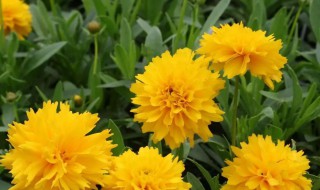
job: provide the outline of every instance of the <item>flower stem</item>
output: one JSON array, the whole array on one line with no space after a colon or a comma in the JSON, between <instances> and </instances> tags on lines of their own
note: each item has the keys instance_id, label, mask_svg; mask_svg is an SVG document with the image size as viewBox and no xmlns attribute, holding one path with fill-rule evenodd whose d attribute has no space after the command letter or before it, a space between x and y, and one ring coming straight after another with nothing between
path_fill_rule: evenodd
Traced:
<instances>
[{"instance_id":1,"label":"flower stem","mask_svg":"<svg viewBox=\"0 0 320 190\"><path fill-rule=\"evenodd\" d=\"M57 16L57 11L55 5L55 0L50 0L50 2L51 10L54 16Z\"/></svg>"},{"instance_id":2,"label":"flower stem","mask_svg":"<svg viewBox=\"0 0 320 190\"><path fill-rule=\"evenodd\" d=\"M94 64L93 69L93 73L95 76L97 72L98 58L98 36L96 33L94 36L94 61L93 65Z\"/></svg>"},{"instance_id":3,"label":"flower stem","mask_svg":"<svg viewBox=\"0 0 320 190\"><path fill-rule=\"evenodd\" d=\"M304 6L304 0L300 5L298 10L295 16L292 26L290 31L289 36L287 39L288 42L290 42L293 37L294 33L295 32L297 23L302 10Z\"/></svg>"},{"instance_id":4,"label":"flower stem","mask_svg":"<svg viewBox=\"0 0 320 190\"><path fill-rule=\"evenodd\" d=\"M231 137L233 147L234 146L236 146L237 142L237 115L238 101L239 85L239 79L236 75L235 80L235 86L234 91L232 112L233 112L232 119L232 132Z\"/></svg>"},{"instance_id":5,"label":"flower stem","mask_svg":"<svg viewBox=\"0 0 320 190\"><path fill-rule=\"evenodd\" d=\"M173 52L175 52L178 48L180 39L182 36L182 29L184 25L184 23L183 23L186 10L187 6L188 0L183 0L182 6L180 12L179 24L177 29L177 33L176 33L177 35L175 39L174 38L173 47Z\"/></svg>"},{"instance_id":6,"label":"flower stem","mask_svg":"<svg viewBox=\"0 0 320 190\"><path fill-rule=\"evenodd\" d=\"M0 50L1 50L4 44L4 24L3 20L4 22L2 11L3 13L2 8L2 1L0 0L0 47L1 45Z\"/></svg>"}]
</instances>

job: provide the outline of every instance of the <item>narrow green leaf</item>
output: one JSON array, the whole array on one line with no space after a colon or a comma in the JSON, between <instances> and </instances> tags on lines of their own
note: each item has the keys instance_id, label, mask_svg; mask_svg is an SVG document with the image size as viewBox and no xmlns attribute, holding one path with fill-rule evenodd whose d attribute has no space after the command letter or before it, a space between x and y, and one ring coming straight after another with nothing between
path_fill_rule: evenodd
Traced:
<instances>
[{"instance_id":1,"label":"narrow green leaf","mask_svg":"<svg viewBox=\"0 0 320 190\"><path fill-rule=\"evenodd\" d=\"M190 161L196 165L196 166L200 171L205 178L209 185L211 190L216 190L214 189L216 185L212 179L211 175L210 174L205 168L195 161L191 159L187 159Z\"/></svg>"},{"instance_id":2,"label":"narrow green leaf","mask_svg":"<svg viewBox=\"0 0 320 190\"><path fill-rule=\"evenodd\" d=\"M63 91L64 93L63 85L61 81L59 81L56 86L54 92L52 100L55 101L59 101L63 100Z\"/></svg>"},{"instance_id":3,"label":"narrow green leaf","mask_svg":"<svg viewBox=\"0 0 320 190\"><path fill-rule=\"evenodd\" d=\"M108 127L111 131L112 135L113 134L110 138L112 139L113 144L118 144L116 145L118 146L113 149L112 150L114 156L119 156L125 149L125 147L122 135L119 129L114 122L110 119L108 122Z\"/></svg>"},{"instance_id":4,"label":"narrow green leaf","mask_svg":"<svg viewBox=\"0 0 320 190\"><path fill-rule=\"evenodd\" d=\"M293 70L288 64L287 66L288 70L290 75L292 79L292 89L293 87L292 96L293 94L292 104L291 111L290 109L289 115L291 115L295 114L296 110L301 106L303 98L303 93L300 85L297 76Z\"/></svg>"},{"instance_id":5,"label":"narrow green leaf","mask_svg":"<svg viewBox=\"0 0 320 190\"><path fill-rule=\"evenodd\" d=\"M91 103L87 106L86 110L90 112L91 112L99 101L100 99L100 97L97 97L97 98L90 102Z\"/></svg>"},{"instance_id":6,"label":"narrow green leaf","mask_svg":"<svg viewBox=\"0 0 320 190\"><path fill-rule=\"evenodd\" d=\"M191 190L205 190L205 189L198 178L194 175L192 173L188 172L187 174L187 178L188 182L192 185Z\"/></svg>"},{"instance_id":7,"label":"narrow green leaf","mask_svg":"<svg viewBox=\"0 0 320 190\"><path fill-rule=\"evenodd\" d=\"M131 84L131 81L127 80L121 80L117 81L109 82L108 83L97 86L100 88L114 88L123 86L129 88Z\"/></svg>"},{"instance_id":8,"label":"narrow green leaf","mask_svg":"<svg viewBox=\"0 0 320 190\"><path fill-rule=\"evenodd\" d=\"M43 48L33 53L25 63L24 67L24 71L23 74L26 75L30 73L32 71L40 66L44 63L60 50L62 47L66 45L66 42L59 42L46 46Z\"/></svg>"},{"instance_id":9,"label":"narrow green leaf","mask_svg":"<svg viewBox=\"0 0 320 190\"><path fill-rule=\"evenodd\" d=\"M0 186L2 190L7 190L13 186L11 184L6 182L1 179L0 180Z\"/></svg>"},{"instance_id":10,"label":"narrow green leaf","mask_svg":"<svg viewBox=\"0 0 320 190\"><path fill-rule=\"evenodd\" d=\"M46 95L40 90L38 86L35 86L36 89L43 101L48 101L48 99Z\"/></svg>"},{"instance_id":11,"label":"narrow green leaf","mask_svg":"<svg viewBox=\"0 0 320 190\"><path fill-rule=\"evenodd\" d=\"M130 48L130 42L133 40L132 35L131 27L129 23L126 18L123 18L121 22L120 31L120 43L123 48L128 52L129 52Z\"/></svg>"},{"instance_id":12,"label":"narrow green leaf","mask_svg":"<svg viewBox=\"0 0 320 190\"><path fill-rule=\"evenodd\" d=\"M2 116L1 114L2 122L5 125L3 126L8 126L8 124L10 124L14 121L15 117L14 112L14 104L10 103L6 103L8 104L4 104L1 106Z\"/></svg>"},{"instance_id":13,"label":"narrow green leaf","mask_svg":"<svg viewBox=\"0 0 320 190\"><path fill-rule=\"evenodd\" d=\"M266 10L264 2L264 0L256 0L252 1L252 7L253 9L251 14L247 25L255 30L262 29L266 21Z\"/></svg>"},{"instance_id":14,"label":"narrow green leaf","mask_svg":"<svg viewBox=\"0 0 320 190\"><path fill-rule=\"evenodd\" d=\"M198 39L195 42L195 46L198 46L198 43L200 38L205 32L209 32L211 26L214 26L216 22L217 22L220 17L224 12L230 3L231 0L222 0L221 2L220 0L216 7L214 7L206 21L202 27L202 31L201 29Z\"/></svg>"},{"instance_id":15,"label":"narrow green leaf","mask_svg":"<svg viewBox=\"0 0 320 190\"><path fill-rule=\"evenodd\" d=\"M146 53L152 57L153 57L156 55L158 55L165 51L166 48L164 47L163 42L162 35L160 29L157 27L153 27L147 32L147 36L145 42L145 48L146 46L148 53Z\"/></svg>"},{"instance_id":16,"label":"narrow green leaf","mask_svg":"<svg viewBox=\"0 0 320 190\"><path fill-rule=\"evenodd\" d=\"M272 21L270 28L270 34L273 34L276 39L282 39L282 41L286 41L285 40L288 34L288 25L283 23L287 23L287 13L286 8L281 8L273 18Z\"/></svg>"},{"instance_id":17,"label":"narrow green leaf","mask_svg":"<svg viewBox=\"0 0 320 190\"><path fill-rule=\"evenodd\" d=\"M318 42L319 44L320 42L320 24L319 20L320 16L320 1L318 0L311 0L309 8L310 20L311 26L315 36Z\"/></svg>"},{"instance_id":18,"label":"narrow green leaf","mask_svg":"<svg viewBox=\"0 0 320 190\"><path fill-rule=\"evenodd\" d=\"M120 0L121 10L122 8L122 14L126 17L128 18L130 15L130 13L133 7L135 1L133 0Z\"/></svg>"},{"instance_id":19,"label":"narrow green leaf","mask_svg":"<svg viewBox=\"0 0 320 190\"><path fill-rule=\"evenodd\" d=\"M160 141L156 143L153 142L152 138L153 134L150 134L148 144L149 147L153 147L158 149L160 154L162 154L162 145L161 141Z\"/></svg>"}]
</instances>

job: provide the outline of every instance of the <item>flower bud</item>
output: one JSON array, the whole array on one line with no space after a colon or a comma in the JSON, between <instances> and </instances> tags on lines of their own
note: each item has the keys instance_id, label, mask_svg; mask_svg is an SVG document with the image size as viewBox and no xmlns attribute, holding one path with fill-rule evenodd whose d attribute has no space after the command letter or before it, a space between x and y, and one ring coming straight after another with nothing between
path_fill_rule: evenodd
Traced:
<instances>
[{"instance_id":1,"label":"flower bud","mask_svg":"<svg viewBox=\"0 0 320 190\"><path fill-rule=\"evenodd\" d=\"M6 99L8 102L12 102L18 98L16 97L18 97L16 93L12 92L7 92L6 95Z\"/></svg>"},{"instance_id":2,"label":"flower bud","mask_svg":"<svg viewBox=\"0 0 320 190\"><path fill-rule=\"evenodd\" d=\"M95 34L99 32L101 28L101 27L100 23L94 20L90 22L89 23L87 26L87 28L91 34Z\"/></svg>"},{"instance_id":3,"label":"flower bud","mask_svg":"<svg viewBox=\"0 0 320 190\"><path fill-rule=\"evenodd\" d=\"M74 102L76 107L78 107L82 106L83 102L82 97L79 95L74 95L73 100Z\"/></svg>"}]
</instances>

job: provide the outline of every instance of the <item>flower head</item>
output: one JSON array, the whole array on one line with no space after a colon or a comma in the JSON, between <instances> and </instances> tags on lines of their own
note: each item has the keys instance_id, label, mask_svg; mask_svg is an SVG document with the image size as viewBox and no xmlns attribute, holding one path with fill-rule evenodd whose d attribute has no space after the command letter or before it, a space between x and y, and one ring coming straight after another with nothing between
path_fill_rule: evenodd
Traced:
<instances>
[{"instance_id":1,"label":"flower head","mask_svg":"<svg viewBox=\"0 0 320 190\"><path fill-rule=\"evenodd\" d=\"M1 0L2 2L2 13L3 19L4 33L7 34L11 32L16 32L19 38L23 40L23 37L28 35L31 31L31 28L32 16L29 10L29 6L26 4L21 0ZM0 27L1 29L1 24Z\"/></svg>"},{"instance_id":2,"label":"flower head","mask_svg":"<svg viewBox=\"0 0 320 190\"><path fill-rule=\"evenodd\" d=\"M135 113L135 121L143 122L142 132L154 132L153 141L157 142L164 139L167 145L172 149L176 148L188 138L193 146L194 135L197 134L206 141L212 134L207 126L213 121L223 121L222 112L213 100L218 94L219 90L224 87L224 81L219 78L219 73L213 73L207 69L209 61L202 56L193 61L194 53L189 49L185 48L177 51L172 57L168 51L162 54L161 57L155 57L149 65L145 67L145 73L137 75L137 81L132 85L130 90L137 96L131 100L133 103L139 105L139 107L130 111Z\"/></svg>"},{"instance_id":3,"label":"flower head","mask_svg":"<svg viewBox=\"0 0 320 190\"><path fill-rule=\"evenodd\" d=\"M172 153L164 157L159 154L158 150L154 148L144 147L139 150L138 154L136 154L130 150L127 151L120 156L114 159L114 168L110 172L106 179L106 190L162 190L166 189L175 190L186 190L190 189L191 185L187 183L182 180L182 173L184 170L184 166L182 161L178 161L178 158L173 158Z\"/></svg>"},{"instance_id":4,"label":"flower head","mask_svg":"<svg viewBox=\"0 0 320 190\"><path fill-rule=\"evenodd\" d=\"M86 135L92 130L99 119L97 114L91 114L87 112L81 114L77 113L72 113L68 104L64 103L59 104L60 111L57 111L58 106L57 102L53 103L49 102L43 104L43 108L35 112L31 109L27 114L28 120L23 123L13 123L8 131L9 141L13 147L7 154L2 157L1 164L7 168L13 176L13 185L12 190L16 189L37 190L75 190L92 189L104 179L106 171L111 165L111 149L116 146L110 143L112 142L105 140L112 135L106 130L96 134Z\"/></svg>"},{"instance_id":5,"label":"flower head","mask_svg":"<svg viewBox=\"0 0 320 190\"><path fill-rule=\"evenodd\" d=\"M242 23L238 24L234 24L231 26L227 24L221 26L221 28L212 27L213 33L211 34L204 34L200 42L200 47L196 52L210 58L213 61L212 68L218 71L223 70L225 75L230 79L237 75L244 75L249 70L252 75L263 79L266 85L267 85L272 89L274 89L273 81L280 82L282 77L282 73L280 70L288 60L278 53L282 46L281 40L276 40L275 42L273 35L265 36L265 32L260 30L254 31L248 27L244 27Z\"/></svg>"},{"instance_id":6,"label":"flower head","mask_svg":"<svg viewBox=\"0 0 320 190\"><path fill-rule=\"evenodd\" d=\"M228 166L222 169L223 170L222 175L228 179L227 184L221 190L233 190L237 189L250 190L282 190L286 189L295 190L311 190L311 180L309 180L303 176L309 168L309 162L305 155L303 157L303 151L292 150L289 146L285 146L284 141L278 141L277 145L273 143L270 135L265 138L260 135L251 135L248 143L241 143L241 149L236 147L231 147L236 157L231 161L227 161Z\"/></svg>"}]
</instances>

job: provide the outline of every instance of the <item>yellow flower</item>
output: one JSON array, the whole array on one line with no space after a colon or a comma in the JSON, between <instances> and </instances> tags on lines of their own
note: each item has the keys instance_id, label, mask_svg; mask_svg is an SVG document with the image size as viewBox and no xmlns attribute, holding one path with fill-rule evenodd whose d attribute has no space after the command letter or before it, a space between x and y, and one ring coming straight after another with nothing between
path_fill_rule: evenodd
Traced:
<instances>
[{"instance_id":1,"label":"yellow flower","mask_svg":"<svg viewBox=\"0 0 320 190\"><path fill-rule=\"evenodd\" d=\"M26 4L21 0L1 0L2 2L2 12L3 20L4 32L6 35L11 32L16 32L19 38L23 40L23 37L28 35L31 31L31 28L32 16L29 10L29 6ZM1 24L0 27L1 29Z\"/></svg>"},{"instance_id":2,"label":"yellow flower","mask_svg":"<svg viewBox=\"0 0 320 190\"><path fill-rule=\"evenodd\" d=\"M130 150L127 151L120 156L114 159L114 169L110 170L110 174L106 177L106 186L105 190L166 190L186 190L190 189L191 185L187 183L182 180L182 173L184 170L184 166L182 161L178 161L178 158L173 158L173 154L168 154L167 156L163 157L159 154L157 149L153 148L145 147L139 150L138 154L136 154Z\"/></svg>"},{"instance_id":3,"label":"yellow flower","mask_svg":"<svg viewBox=\"0 0 320 190\"><path fill-rule=\"evenodd\" d=\"M231 147L236 157L231 161L226 162L229 166L223 168L222 176L228 178L227 184L221 190L311 190L311 182L312 181L303 176L309 168L309 160L303 155L303 151L292 150L288 145L286 146L283 141L278 141L277 145L273 143L270 135L265 138L260 135L252 135L249 139L248 143L241 143L241 149L236 147Z\"/></svg>"},{"instance_id":4,"label":"yellow flower","mask_svg":"<svg viewBox=\"0 0 320 190\"><path fill-rule=\"evenodd\" d=\"M12 190L72 190L95 189L96 184L101 184L105 177L106 170L111 166L111 149L116 146L105 140L112 135L106 130L99 133L87 135L95 126L95 124L99 119L97 115L86 112L81 114L77 113L72 113L68 104L60 103L59 106L60 111L57 111L58 106L57 102L53 103L49 102L43 104L43 108L35 112L31 109L27 114L28 120L23 123L13 123L8 131L9 141L13 147L7 154L2 157L1 164L7 168L13 176L13 185Z\"/></svg>"},{"instance_id":5,"label":"yellow flower","mask_svg":"<svg viewBox=\"0 0 320 190\"><path fill-rule=\"evenodd\" d=\"M190 49L186 48L177 51L172 57L168 51L162 54L161 57L155 57L149 65L145 67L145 72L136 76L137 81L132 85L130 90L137 96L131 100L140 107L130 110L135 113L134 121L143 122L142 133L150 132L154 132L153 141L157 142L164 139L167 145L172 149L176 148L188 138L193 146L194 135L197 134L206 141L213 135L207 126L213 121L219 122L223 120L222 116L223 112L219 108L213 100L218 94L219 90L224 87L224 81L219 78L219 73L213 73L207 69L209 61L202 56L193 61L194 53Z\"/></svg>"},{"instance_id":6,"label":"yellow flower","mask_svg":"<svg viewBox=\"0 0 320 190\"><path fill-rule=\"evenodd\" d=\"M287 61L286 58L279 54L279 50L282 48L282 44L281 40L275 40L273 35L265 36L265 32L260 30L254 31L248 27L244 27L242 23L238 24L234 24L231 26L227 24L221 26L221 28L212 27L213 34L204 34L200 42L200 47L196 52L210 58L213 61L212 68L218 71L223 70L225 76L230 79L237 75L244 75L249 70L252 75L263 79L265 83L269 88L274 89L273 81L280 82L282 77L282 73L279 69L283 68Z\"/></svg>"}]
</instances>

